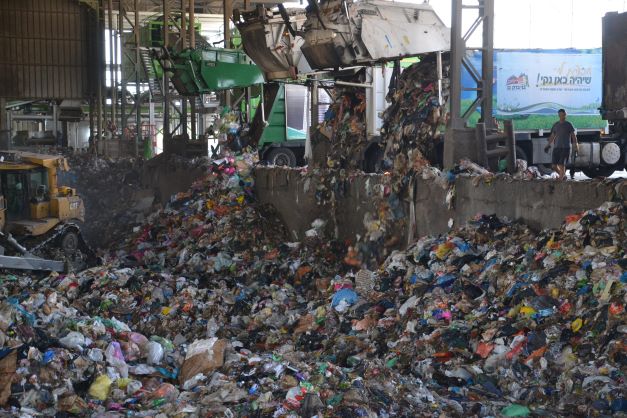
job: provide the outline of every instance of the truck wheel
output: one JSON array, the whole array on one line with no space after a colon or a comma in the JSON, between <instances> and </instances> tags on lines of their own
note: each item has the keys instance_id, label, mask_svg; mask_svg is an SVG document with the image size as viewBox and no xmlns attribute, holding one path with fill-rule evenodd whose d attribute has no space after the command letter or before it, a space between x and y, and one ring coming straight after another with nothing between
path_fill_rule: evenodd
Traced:
<instances>
[{"instance_id":1,"label":"truck wheel","mask_svg":"<svg viewBox=\"0 0 627 418\"><path fill-rule=\"evenodd\" d=\"M612 175L614 172L616 170L610 167L593 167L595 168L590 168L582 169L583 174L590 178L603 177L608 177Z\"/></svg>"},{"instance_id":2,"label":"truck wheel","mask_svg":"<svg viewBox=\"0 0 627 418\"><path fill-rule=\"evenodd\" d=\"M525 151L519 146L516 146L516 159L518 159L525 160L529 165L529 160L527 155Z\"/></svg>"},{"instance_id":3,"label":"truck wheel","mask_svg":"<svg viewBox=\"0 0 627 418\"><path fill-rule=\"evenodd\" d=\"M280 148L275 148L269 151L267 155L266 160L271 164L278 166L282 166L295 167L297 159L294 153L291 149L282 147Z\"/></svg>"},{"instance_id":4,"label":"truck wheel","mask_svg":"<svg viewBox=\"0 0 627 418\"><path fill-rule=\"evenodd\" d=\"M63 236L61 240L60 246L63 252L67 255L71 255L75 254L78 249L79 243L79 239L77 233L73 231L67 231Z\"/></svg>"}]
</instances>

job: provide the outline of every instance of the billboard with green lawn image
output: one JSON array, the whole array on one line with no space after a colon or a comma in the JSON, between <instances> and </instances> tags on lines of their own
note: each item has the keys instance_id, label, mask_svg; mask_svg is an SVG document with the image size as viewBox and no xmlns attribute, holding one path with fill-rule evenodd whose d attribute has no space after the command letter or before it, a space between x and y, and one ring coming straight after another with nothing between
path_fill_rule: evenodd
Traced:
<instances>
[{"instance_id":1,"label":"billboard with green lawn image","mask_svg":"<svg viewBox=\"0 0 627 418\"><path fill-rule=\"evenodd\" d=\"M494 50L494 61L493 108L496 119L514 119L516 130L549 130L557 118L557 110L563 108L567 111L569 119L577 129L604 129L608 123L600 118L598 109L601 105L602 87L601 49L584 50L562 49L560 50ZM465 109L473 102L475 92L465 90L462 94L462 105ZM477 69L481 69L481 53L477 52L470 56L470 60ZM465 70L462 75L462 86L472 86L472 80ZM470 119L470 124L474 126L480 115L476 111Z\"/></svg>"}]
</instances>

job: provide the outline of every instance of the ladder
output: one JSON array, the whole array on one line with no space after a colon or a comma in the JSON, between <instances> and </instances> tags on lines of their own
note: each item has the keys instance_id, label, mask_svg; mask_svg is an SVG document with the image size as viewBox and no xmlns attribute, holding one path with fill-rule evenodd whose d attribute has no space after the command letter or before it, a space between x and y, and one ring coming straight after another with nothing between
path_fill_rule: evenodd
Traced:
<instances>
[{"instance_id":1,"label":"ladder","mask_svg":"<svg viewBox=\"0 0 627 418\"><path fill-rule=\"evenodd\" d=\"M153 102L162 102L164 97L163 92L163 87L161 81L157 77L157 76L152 60L151 52L150 48L140 47L140 55L141 61L146 77L148 83L149 89Z\"/></svg>"}]
</instances>

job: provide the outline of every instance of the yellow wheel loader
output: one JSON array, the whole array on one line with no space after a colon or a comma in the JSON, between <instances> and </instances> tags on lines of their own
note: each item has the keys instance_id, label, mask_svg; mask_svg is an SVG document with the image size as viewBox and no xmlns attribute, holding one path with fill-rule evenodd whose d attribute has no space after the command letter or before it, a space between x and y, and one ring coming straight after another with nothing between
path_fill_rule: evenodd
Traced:
<instances>
[{"instance_id":1,"label":"yellow wheel loader","mask_svg":"<svg viewBox=\"0 0 627 418\"><path fill-rule=\"evenodd\" d=\"M63 272L66 267L66 262L85 256L88 264L92 264L96 256L82 238L79 227L74 221L84 221L85 210L83 202L74 189L57 185L57 170L69 171L66 159L62 156L57 156L24 152L0 151L0 268L11 269L42 270Z\"/></svg>"}]
</instances>

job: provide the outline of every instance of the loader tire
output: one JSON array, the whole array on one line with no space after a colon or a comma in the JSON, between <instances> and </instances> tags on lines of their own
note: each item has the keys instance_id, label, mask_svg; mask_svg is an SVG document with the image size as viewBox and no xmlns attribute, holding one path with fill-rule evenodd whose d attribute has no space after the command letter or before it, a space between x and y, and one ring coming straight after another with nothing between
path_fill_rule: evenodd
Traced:
<instances>
[{"instance_id":1,"label":"loader tire","mask_svg":"<svg viewBox=\"0 0 627 418\"><path fill-rule=\"evenodd\" d=\"M79 245L79 239L78 234L74 231L70 230L65 233L61 239L60 246L64 254L68 256L74 255L78 251Z\"/></svg>"}]
</instances>

